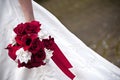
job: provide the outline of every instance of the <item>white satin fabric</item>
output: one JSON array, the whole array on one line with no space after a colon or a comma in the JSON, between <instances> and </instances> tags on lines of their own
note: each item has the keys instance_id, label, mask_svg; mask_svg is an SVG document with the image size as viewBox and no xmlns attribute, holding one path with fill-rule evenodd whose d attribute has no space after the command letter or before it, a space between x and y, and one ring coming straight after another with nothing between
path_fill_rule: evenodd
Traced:
<instances>
[{"instance_id":1,"label":"white satin fabric","mask_svg":"<svg viewBox=\"0 0 120 80\"><path fill-rule=\"evenodd\" d=\"M54 16L48 11L44 8L39 5L35 2L33 0L33 8L36 21L37 19L42 25L41 29L48 32L46 33L48 33L54 37L55 41L64 54L73 66L73 68L69 69L77 76L73 79L76 80L120 80L120 69L100 56L95 52L88 47L79 39L73 34L65 28L65 26L61 24L55 16ZM17 63L16 63L11 59L9 57L7 53L7 50L3 49L10 43L11 43L11 39L13 38L13 29L18 23L25 22L24 18L23 13L18 2L18 0L0 0L0 80L70 80L54 63L51 59L45 66L44 66L37 68L30 69L22 68L17 68Z\"/></svg>"}]
</instances>

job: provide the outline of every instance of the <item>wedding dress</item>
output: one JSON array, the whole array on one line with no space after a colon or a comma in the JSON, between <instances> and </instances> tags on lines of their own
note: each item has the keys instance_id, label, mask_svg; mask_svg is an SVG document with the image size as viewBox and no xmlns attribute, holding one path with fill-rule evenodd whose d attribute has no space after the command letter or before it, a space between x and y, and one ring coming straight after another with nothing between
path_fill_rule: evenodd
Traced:
<instances>
[{"instance_id":1,"label":"wedding dress","mask_svg":"<svg viewBox=\"0 0 120 80\"><path fill-rule=\"evenodd\" d=\"M73 80L120 80L120 69L102 57L88 47L79 39L67 29L66 30L65 26L60 23L59 20L48 11L44 8L36 3L37 2L32 1L35 18L38 22L39 20L42 25L41 29L54 37L55 41L61 50L72 65L73 66L70 70L75 76L75 78ZM22 10L21 9L18 0L0 0L0 80L71 80L71 79L64 74L55 64L51 59L46 65L39 67L30 69L24 68L26 67L18 68L16 63L11 59L9 58L7 50L3 49L11 42L12 37L13 39L13 34L12 32L14 27L18 24L25 21Z\"/></svg>"}]
</instances>

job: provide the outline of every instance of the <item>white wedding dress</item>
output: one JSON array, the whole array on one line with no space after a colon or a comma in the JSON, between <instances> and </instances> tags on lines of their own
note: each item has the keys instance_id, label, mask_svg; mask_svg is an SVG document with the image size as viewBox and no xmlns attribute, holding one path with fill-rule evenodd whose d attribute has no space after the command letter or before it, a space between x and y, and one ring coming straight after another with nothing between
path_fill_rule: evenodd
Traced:
<instances>
[{"instance_id":1,"label":"white wedding dress","mask_svg":"<svg viewBox=\"0 0 120 80\"><path fill-rule=\"evenodd\" d=\"M75 76L75 77L73 80L120 80L120 69L99 55L88 47L79 39L73 34L65 28L65 26L60 23L59 20L48 11L44 8L33 1L33 8L36 21L37 19L42 25L42 30L45 31L54 37L55 41L59 47L71 64L72 64L73 68L70 69L71 71ZM11 39L13 38L13 34L12 32L14 27L18 24L25 21L22 10L21 11L20 5L18 2L18 0L0 0L0 80L71 80L71 79L64 74L56 65L52 60L52 59L44 66L43 66L36 68L29 69L22 67L23 68L18 68L16 63L7 55L8 51L4 49L10 42L11 44Z\"/></svg>"}]
</instances>

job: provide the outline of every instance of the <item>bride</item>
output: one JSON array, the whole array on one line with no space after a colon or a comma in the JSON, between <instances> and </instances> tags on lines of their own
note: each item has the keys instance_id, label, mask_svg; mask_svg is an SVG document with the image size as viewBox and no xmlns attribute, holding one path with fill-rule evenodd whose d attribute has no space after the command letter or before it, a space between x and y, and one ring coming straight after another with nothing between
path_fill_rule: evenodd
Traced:
<instances>
[{"instance_id":1,"label":"bride","mask_svg":"<svg viewBox=\"0 0 120 80\"><path fill-rule=\"evenodd\" d=\"M0 0L0 47L0 80L120 80L120 69L99 55L88 47L79 39L73 34L65 28L65 26L61 24L57 18L44 8L36 3L36 2L29 0ZM62 52L66 58L72 66L69 70L73 75L74 77L72 78L68 77L56 64L54 61L55 60L49 59L49 60L45 65L38 67L36 67L29 69L25 67L21 67L19 68L17 67L17 63L8 56L8 51L5 49L8 44L11 43L11 42L14 37L13 29L19 24L21 23L30 22L34 20L39 21L41 25L41 29L46 35L46 33L52 36ZM60 63L63 64L65 63Z\"/></svg>"}]
</instances>

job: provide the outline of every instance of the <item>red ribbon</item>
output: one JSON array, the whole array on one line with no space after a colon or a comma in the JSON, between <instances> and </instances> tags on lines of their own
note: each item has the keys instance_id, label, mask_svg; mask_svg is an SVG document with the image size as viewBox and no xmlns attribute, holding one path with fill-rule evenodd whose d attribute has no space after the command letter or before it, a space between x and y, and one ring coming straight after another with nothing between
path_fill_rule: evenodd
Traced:
<instances>
[{"instance_id":1,"label":"red ribbon","mask_svg":"<svg viewBox=\"0 0 120 80\"><path fill-rule=\"evenodd\" d=\"M68 69L73 67L72 66L70 63L67 59L59 48L56 43L53 44L54 50L53 54L52 59L55 63L64 73L65 74L72 80L73 80L75 76L75 75Z\"/></svg>"}]
</instances>

